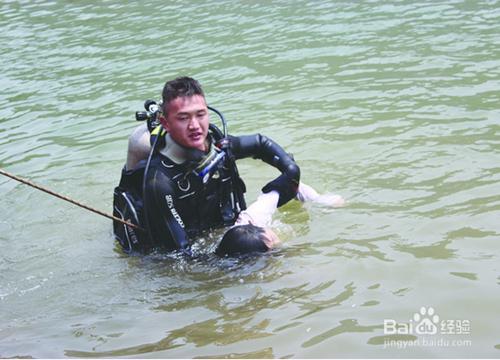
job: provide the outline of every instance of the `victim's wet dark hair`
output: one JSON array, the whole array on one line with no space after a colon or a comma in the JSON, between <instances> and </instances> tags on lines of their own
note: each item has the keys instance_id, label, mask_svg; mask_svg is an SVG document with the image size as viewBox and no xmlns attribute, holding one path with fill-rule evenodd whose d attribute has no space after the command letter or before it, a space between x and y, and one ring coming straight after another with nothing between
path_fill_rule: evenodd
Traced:
<instances>
[{"instance_id":1,"label":"victim's wet dark hair","mask_svg":"<svg viewBox=\"0 0 500 360\"><path fill-rule=\"evenodd\" d=\"M266 236L264 228L248 224L245 225L240 225L233 227L226 232L216 250L216 254L219 256L224 256L226 255L231 256L256 252L267 252L269 249L265 242Z\"/></svg>"}]
</instances>

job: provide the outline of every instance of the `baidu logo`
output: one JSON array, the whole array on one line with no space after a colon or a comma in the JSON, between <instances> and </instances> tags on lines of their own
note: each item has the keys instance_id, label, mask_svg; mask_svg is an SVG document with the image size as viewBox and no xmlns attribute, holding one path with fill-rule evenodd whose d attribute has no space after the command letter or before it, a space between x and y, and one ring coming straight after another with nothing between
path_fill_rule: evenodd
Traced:
<instances>
[{"instance_id":1,"label":"baidu logo","mask_svg":"<svg viewBox=\"0 0 500 360\"><path fill-rule=\"evenodd\" d=\"M418 312L414 313L411 319L406 322L398 322L393 319L384 319L384 335L388 335L384 342L384 348L395 347L399 349L403 349L411 347L422 346L427 347L432 346L441 347L472 346L472 340L464 338L463 335L471 335L471 321L463 319L441 319L432 307L421 307ZM411 338L402 339L397 336L393 337L390 335L412 335Z\"/></svg>"},{"instance_id":2,"label":"baidu logo","mask_svg":"<svg viewBox=\"0 0 500 360\"><path fill-rule=\"evenodd\" d=\"M414 313L412 318L406 323L399 323L393 319L384 319L384 335L391 335L399 334L409 335L426 335L447 334L459 335L470 334L470 320L441 320L432 307L421 307L419 312Z\"/></svg>"},{"instance_id":3,"label":"baidu logo","mask_svg":"<svg viewBox=\"0 0 500 360\"><path fill-rule=\"evenodd\" d=\"M428 334L432 335L437 334L438 330L437 324L439 324L439 316L435 314L433 307L425 308L427 307L421 307L420 312L414 314L413 319L415 323L415 334Z\"/></svg>"}]
</instances>

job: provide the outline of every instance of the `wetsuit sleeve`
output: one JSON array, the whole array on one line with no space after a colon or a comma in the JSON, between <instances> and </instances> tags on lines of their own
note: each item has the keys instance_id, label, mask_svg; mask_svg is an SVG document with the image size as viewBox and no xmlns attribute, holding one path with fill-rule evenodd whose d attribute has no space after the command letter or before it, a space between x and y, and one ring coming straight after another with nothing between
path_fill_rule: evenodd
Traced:
<instances>
[{"instance_id":1,"label":"wetsuit sleeve","mask_svg":"<svg viewBox=\"0 0 500 360\"><path fill-rule=\"evenodd\" d=\"M291 156L280 146L275 142L269 138L260 134L246 136L230 137L232 152L236 159L248 157L258 158L275 167L283 174L269 183L261 190L266 193L276 189L280 194L280 198L278 203L278 207L283 205L296 196L300 179L300 169Z\"/></svg>"},{"instance_id":2,"label":"wetsuit sleeve","mask_svg":"<svg viewBox=\"0 0 500 360\"><path fill-rule=\"evenodd\" d=\"M147 225L150 230L151 240L154 246L159 246L168 250L188 250L189 246L187 235L184 228L184 224L176 209L176 199L174 190L171 180L162 172L152 168L148 174L145 192L145 215L147 219Z\"/></svg>"}]
</instances>

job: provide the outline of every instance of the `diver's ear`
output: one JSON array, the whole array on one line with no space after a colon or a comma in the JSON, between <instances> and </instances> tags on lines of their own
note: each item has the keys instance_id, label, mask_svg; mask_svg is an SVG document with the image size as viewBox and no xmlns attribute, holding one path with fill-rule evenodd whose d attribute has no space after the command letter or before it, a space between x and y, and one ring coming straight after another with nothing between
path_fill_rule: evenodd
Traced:
<instances>
[{"instance_id":1,"label":"diver's ear","mask_svg":"<svg viewBox=\"0 0 500 360\"><path fill-rule=\"evenodd\" d=\"M169 132L169 122L166 117L163 113L158 114L158 117L161 124L166 131Z\"/></svg>"}]
</instances>

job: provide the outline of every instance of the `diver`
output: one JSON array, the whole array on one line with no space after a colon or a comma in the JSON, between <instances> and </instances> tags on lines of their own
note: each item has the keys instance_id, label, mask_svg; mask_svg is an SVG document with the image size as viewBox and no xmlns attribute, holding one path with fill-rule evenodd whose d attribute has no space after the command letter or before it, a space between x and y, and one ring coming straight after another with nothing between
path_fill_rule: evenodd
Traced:
<instances>
[{"instance_id":1,"label":"diver","mask_svg":"<svg viewBox=\"0 0 500 360\"><path fill-rule=\"evenodd\" d=\"M246 210L245 195L245 185L239 175L235 161L247 157L257 158L277 168L282 174L261 188L264 194L274 191L278 194L277 206L281 206L297 196L300 178L300 170L293 158L276 143L263 135L232 136L227 134L224 118L216 110L207 106L203 90L197 81L188 77L180 77L165 84L162 94L162 103L156 110L157 127L149 121L147 127L142 125L135 130L130 139L127 160L119 184L114 193L114 215L140 226L142 231L114 221L114 234L125 251L146 253L154 249L177 250L190 254L191 240L210 229L233 225L241 211ZM209 109L215 111L223 119L224 132L209 122ZM155 104L149 104L148 108L153 109Z\"/></svg>"}]
</instances>

